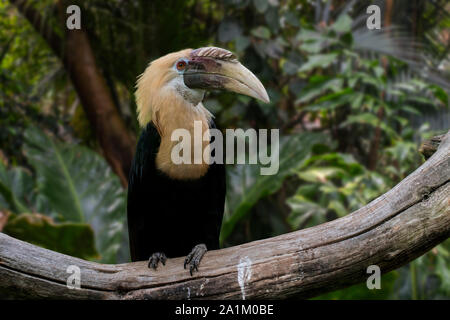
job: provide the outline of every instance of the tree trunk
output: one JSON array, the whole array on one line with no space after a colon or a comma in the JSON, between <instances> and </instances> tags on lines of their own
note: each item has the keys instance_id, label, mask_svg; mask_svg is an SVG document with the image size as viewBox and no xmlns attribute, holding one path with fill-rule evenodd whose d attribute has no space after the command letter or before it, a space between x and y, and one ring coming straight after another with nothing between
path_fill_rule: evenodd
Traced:
<instances>
[{"instance_id":1,"label":"tree trunk","mask_svg":"<svg viewBox=\"0 0 450 320\"><path fill-rule=\"evenodd\" d=\"M65 64L75 88L79 96L85 112L94 131L107 161L120 178L122 185L126 186L128 179L128 173L130 169L135 146L135 139L131 137L112 99L110 92L102 75L96 64L94 56L86 34L83 30L72 30L66 32L66 48L64 56Z\"/></svg>"},{"instance_id":2,"label":"tree trunk","mask_svg":"<svg viewBox=\"0 0 450 320\"><path fill-rule=\"evenodd\" d=\"M66 31L63 39L43 21L39 13L25 0L10 0L27 19L39 34L44 38L55 53L62 61L70 77L101 148L106 159L114 171L119 177L123 186L127 185L128 173L130 169L136 141L134 137L129 132L114 103L103 76L99 69L87 35L81 24L81 30L68 30L64 24L61 29ZM58 6L63 7L65 15L65 7L58 1Z\"/></svg>"}]
</instances>

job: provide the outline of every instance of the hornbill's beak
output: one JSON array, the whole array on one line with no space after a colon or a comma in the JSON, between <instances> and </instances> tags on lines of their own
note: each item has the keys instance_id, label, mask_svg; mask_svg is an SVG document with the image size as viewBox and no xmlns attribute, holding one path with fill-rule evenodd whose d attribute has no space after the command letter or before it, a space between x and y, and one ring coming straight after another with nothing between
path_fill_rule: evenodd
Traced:
<instances>
[{"instance_id":1,"label":"hornbill's beak","mask_svg":"<svg viewBox=\"0 0 450 320\"><path fill-rule=\"evenodd\" d=\"M184 82L187 87L194 89L222 89L250 96L260 100L266 103L270 101L267 93L264 87L257 77L237 60L233 53L224 49L213 47L204 47L192 51L189 58L184 75Z\"/></svg>"}]
</instances>

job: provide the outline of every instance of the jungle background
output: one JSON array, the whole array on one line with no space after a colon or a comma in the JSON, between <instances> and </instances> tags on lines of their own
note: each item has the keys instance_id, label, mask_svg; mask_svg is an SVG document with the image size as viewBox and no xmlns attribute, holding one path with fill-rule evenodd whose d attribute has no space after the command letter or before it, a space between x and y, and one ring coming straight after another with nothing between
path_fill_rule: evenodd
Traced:
<instances>
[{"instance_id":1,"label":"jungle background","mask_svg":"<svg viewBox=\"0 0 450 320\"><path fill-rule=\"evenodd\" d=\"M226 48L236 53L240 61L257 75L267 89L271 102L264 104L247 97L221 92L207 94L205 105L214 114L219 128L280 128L281 137L279 174L271 176L261 176L257 165L228 165L226 210L221 235L221 245L226 247L309 227L347 215L387 191L425 161L417 150L422 140L446 132L450 126L448 94L450 90L450 4L444 0L347 1L331 0L255 0L198 1L96 0L75 1L53 0L0 0L0 231L37 245L81 258L107 263L129 262L126 228L126 191L127 177L139 131L134 94L136 78L151 60L172 51L210 45ZM317 297L323 299L450 299L450 244L448 240L409 264L383 276L380 290L368 290L364 283ZM72 4L81 7L81 30L68 32L66 7ZM381 9L381 30L368 30L366 7L376 3Z\"/></svg>"}]
</instances>

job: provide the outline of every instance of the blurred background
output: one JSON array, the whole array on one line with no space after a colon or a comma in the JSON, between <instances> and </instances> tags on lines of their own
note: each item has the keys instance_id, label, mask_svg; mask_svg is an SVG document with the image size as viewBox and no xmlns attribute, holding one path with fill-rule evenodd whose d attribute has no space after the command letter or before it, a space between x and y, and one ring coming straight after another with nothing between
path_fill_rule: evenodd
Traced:
<instances>
[{"instance_id":1,"label":"blurred background","mask_svg":"<svg viewBox=\"0 0 450 320\"><path fill-rule=\"evenodd\" d=\"M127 177L139 133L134 96L136 78L153 58L181 49L212 45L233 50L243 64L253 71L267 88L272 103L264 104L244 96L218 92L207 94L205 105L215 116L219 128L279 128L281 133L280 169L277 175L261 176L257 165L228 165L226 210L221 235L222 246L226 247L306 228L347 215L390 189L425 161L417 149L424 139L448 131L450 124L448 94L450 90L450 4L445 0L346 1L334 0L251 0L201 1L93 0L78 1L50 0L0 0L0 231L40 246L82 258L107 263L129 262L126 228L126 197ZM450 299L450 244L448 240L409 264L383 276L380 290L368 290L365 283L317 297L326 299ZM81 30L68 32L66 8L73 3L81 7ZM381 29L369 30L367 8L371 3L380 6Z\"/></svg>"}]
</instances>

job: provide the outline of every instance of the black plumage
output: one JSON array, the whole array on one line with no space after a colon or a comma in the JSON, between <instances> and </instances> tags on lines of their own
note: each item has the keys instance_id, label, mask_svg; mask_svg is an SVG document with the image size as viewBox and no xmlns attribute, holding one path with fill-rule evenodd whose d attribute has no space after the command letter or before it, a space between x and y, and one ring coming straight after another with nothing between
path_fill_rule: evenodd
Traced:
<instances>
[{"instance_id":1,"label":"black plumage","mask_svg":"<svg viewBox=\"0 0 450 320\"><path fill-rule=\"evenodd\" d=\"M165 253L169 258L187 255L198 244L205 244L208 250L219 248L219 236L223 216L225 196L225 169L223 164L211 164L206 174L198 179L186 180L178 180L170 178L164 173L156 168L155 160L160 145L161 137L151 121L141 133L129 177L127 210L131 257L132 261L147 260L153 254L157 252ZM214 123L211 123L210 127L214 127Z\"/></svg>"}]
</instances>

